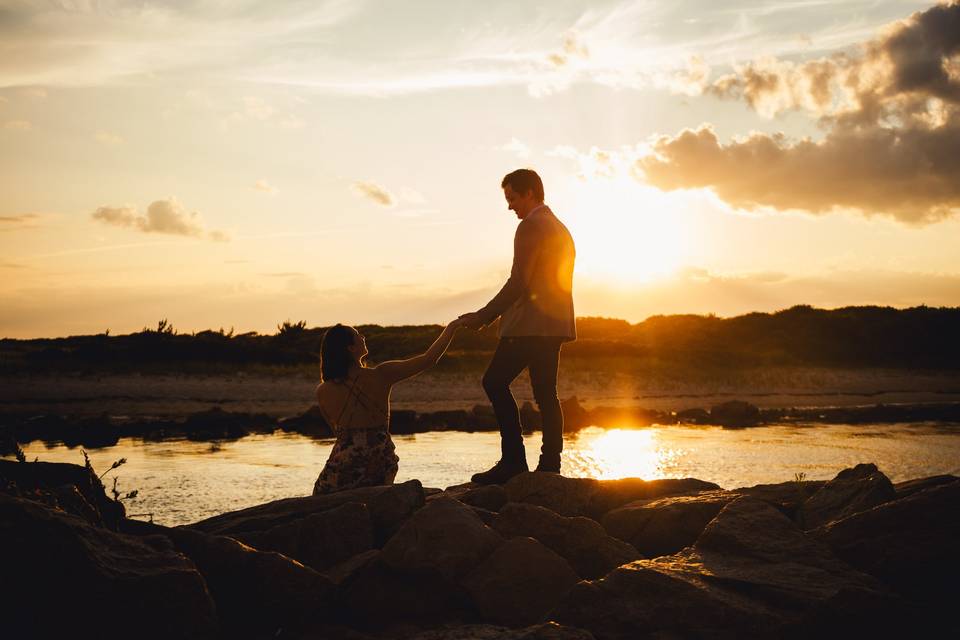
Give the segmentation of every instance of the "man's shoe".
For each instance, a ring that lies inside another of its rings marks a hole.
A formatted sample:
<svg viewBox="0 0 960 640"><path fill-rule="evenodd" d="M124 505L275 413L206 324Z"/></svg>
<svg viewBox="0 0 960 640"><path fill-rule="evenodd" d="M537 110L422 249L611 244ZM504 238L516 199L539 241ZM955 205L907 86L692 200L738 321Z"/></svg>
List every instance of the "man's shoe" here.
<svg viewBox="0 0 960 640"><path fill-rule="evenodd" d="M525 460L513 461L505 461L501 459L490 469L484 472L477 473L472 476L471 481L480 484L488 485L493 484L503 484L513 477L529 470Z"/></svg>
<svg viewBox="0 0 960 640"><path fill-rule="evenodd" d="M553 456L547 456L541 455L537 466L534 472L549 473L554 473L559 474L561 465L559 455Z"/></svg>

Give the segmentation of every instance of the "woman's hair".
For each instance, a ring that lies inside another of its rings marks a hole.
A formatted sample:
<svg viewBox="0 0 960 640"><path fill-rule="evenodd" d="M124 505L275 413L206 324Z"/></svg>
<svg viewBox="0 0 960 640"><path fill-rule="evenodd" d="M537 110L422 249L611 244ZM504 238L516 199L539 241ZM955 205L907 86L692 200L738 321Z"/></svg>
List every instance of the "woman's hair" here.
<svg viewBox="0 0 960 640"><path fill-rule="evenodd" d="M337 324L326 331L322 339L320 356L321 362L321 382L327 380L342 380L346 378L349 368L355 361L353 356L348 349L354 342L357 332L350 327L341 324Z"/></svg>

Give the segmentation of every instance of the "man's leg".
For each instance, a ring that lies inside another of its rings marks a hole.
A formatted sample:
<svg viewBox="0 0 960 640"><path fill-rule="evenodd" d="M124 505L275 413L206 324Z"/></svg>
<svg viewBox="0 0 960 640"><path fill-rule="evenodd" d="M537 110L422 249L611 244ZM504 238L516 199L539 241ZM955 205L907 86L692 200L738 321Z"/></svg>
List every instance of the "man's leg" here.
<svg viewBox="0 0 960 640"><path fill-rule="evenodd" d="M542 417L542 426L543 441L538 469L542 471L560 471L560 454L563 448L563 415L557 393L557 384L559 357L561 345L561 338L536 338L530 348L529 366L532 389Z"/></svg>
<svg viewBox="0 0 960 640"><path fill-rule="evenodd" d="M491 402L500 428L502 456L503 461L525 461L525 455L518 407L510 389L510 384L527 366L527 355L521 340L509 338L501 338L482 380L482 385Z"/></svg>

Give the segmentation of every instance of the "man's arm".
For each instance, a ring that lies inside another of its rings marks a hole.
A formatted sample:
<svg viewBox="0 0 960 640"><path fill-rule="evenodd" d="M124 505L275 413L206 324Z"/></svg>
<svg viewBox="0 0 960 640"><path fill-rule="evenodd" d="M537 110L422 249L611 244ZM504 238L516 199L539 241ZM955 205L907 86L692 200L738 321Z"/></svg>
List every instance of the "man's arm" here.
<svg viewBox="0 0 960 640"><path fill-rule="evenodd" d="M537 243L537 230L532 224L521 222L518 226L514 240L514 254L510 277L498 293L482 308L472 314L468 314L468 324L473 324L470 320L475 320L479 327L487 325L497 318L515 302L527 293L535 264Z"/></svg>

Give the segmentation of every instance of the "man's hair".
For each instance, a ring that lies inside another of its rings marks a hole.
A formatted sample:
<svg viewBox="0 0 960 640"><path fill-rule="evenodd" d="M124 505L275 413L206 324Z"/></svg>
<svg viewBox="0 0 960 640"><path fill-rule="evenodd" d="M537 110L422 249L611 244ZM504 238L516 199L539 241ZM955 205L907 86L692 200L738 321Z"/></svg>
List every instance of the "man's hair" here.
<svg viewBox="0 0 960 640"><path fill-rule="evenodd" d="M533 169L519 169L505 175L500 186L505 189L508 184L517 194L523 194L532 190L538 200L543 201L545 197L543 184L539 175Z"/></svg>

